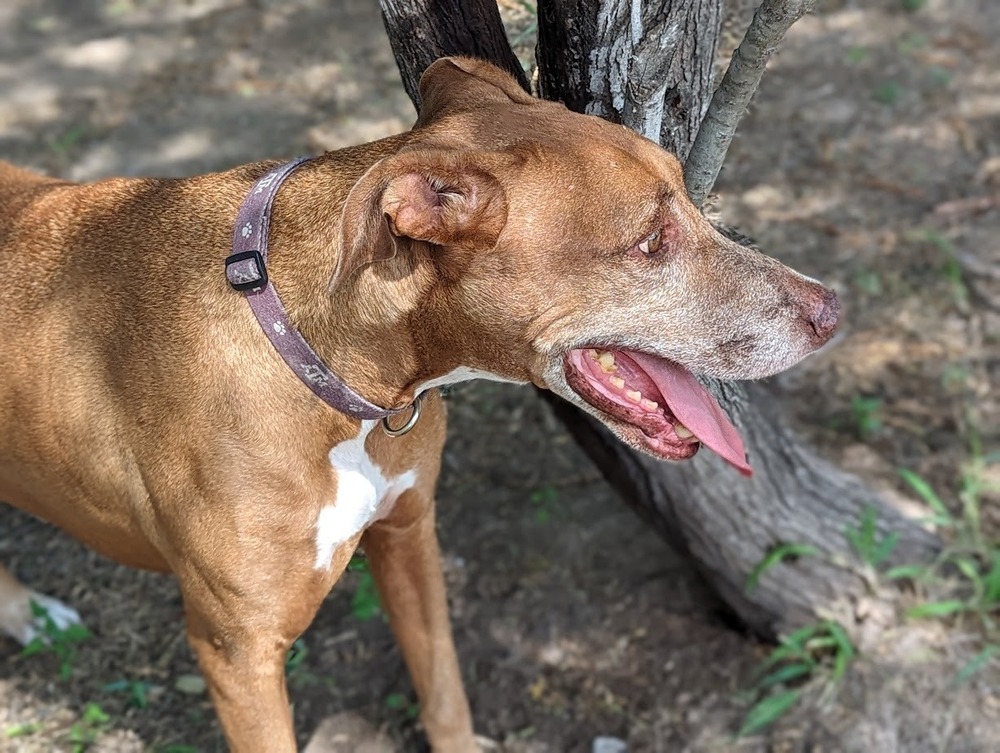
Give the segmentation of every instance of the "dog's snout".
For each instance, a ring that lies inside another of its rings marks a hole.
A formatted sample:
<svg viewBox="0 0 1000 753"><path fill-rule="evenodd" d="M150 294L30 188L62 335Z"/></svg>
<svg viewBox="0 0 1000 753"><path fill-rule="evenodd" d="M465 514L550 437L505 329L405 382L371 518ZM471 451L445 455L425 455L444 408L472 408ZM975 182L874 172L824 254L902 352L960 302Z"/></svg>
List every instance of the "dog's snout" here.
<svg viewBox="0 0 1000 753"><path fill-rule="evenodd" d="M841 308L838 296L831 290L820 287L816 294L809 296L802 306L802 315L811 328L817 347L827 342L832 336L836 330Z"/></svg>

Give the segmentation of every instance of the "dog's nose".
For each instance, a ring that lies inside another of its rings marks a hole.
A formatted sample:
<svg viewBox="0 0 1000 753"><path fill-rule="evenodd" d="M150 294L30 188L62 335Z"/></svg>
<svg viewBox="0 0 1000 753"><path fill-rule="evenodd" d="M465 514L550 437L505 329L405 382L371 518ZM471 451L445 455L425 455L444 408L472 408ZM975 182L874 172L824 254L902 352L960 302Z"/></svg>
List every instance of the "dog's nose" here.
<svg viewBox="0 0 1000 753"><path fill-rule="evenodd" d="M832 336L836 330L841 309L839 299L835 292L823 287L821 294L813 298L803 307L803 316L811 327L817 347L827 342Z"/></svg>

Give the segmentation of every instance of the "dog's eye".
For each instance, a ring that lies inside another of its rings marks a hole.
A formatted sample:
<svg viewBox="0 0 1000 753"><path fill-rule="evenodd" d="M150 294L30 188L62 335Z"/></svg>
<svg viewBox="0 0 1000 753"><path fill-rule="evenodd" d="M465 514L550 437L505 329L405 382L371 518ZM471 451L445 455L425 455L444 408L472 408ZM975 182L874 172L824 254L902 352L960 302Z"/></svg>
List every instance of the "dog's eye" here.
<svg viewBox="0 0 1000 753"><path fill-rule="evenodd" d="M661 230L657 229L636 246L635 250L644 256L649 257L655 256L660 253L663 246L663 235Z"/></svg>

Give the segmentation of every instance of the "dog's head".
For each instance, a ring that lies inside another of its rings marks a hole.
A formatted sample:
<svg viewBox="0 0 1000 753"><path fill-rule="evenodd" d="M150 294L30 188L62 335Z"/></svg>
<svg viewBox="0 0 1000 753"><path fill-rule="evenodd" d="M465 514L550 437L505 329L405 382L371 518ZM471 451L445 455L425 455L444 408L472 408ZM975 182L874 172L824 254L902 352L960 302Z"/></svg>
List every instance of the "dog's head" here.
<svg viewBox="0 0 1000 753"><path fill-rule="evenodd" d="M665 459L691 457L703 441L743 471L748 469L738 434L693 374L729 379L757 379L787 368L828 341L836 325L840 305L832 291L760 253L722 236L686 197L681 166L674 156L628 129L528 96L509 75L486 63L460 57L436 61L421 79L422 110L407 147L375 165L353 188L344 209L342 254L338 276L414 273L424 279L418 317L428 371L438 376L460 367L548 388L599 418L627 443Z"/></svg>

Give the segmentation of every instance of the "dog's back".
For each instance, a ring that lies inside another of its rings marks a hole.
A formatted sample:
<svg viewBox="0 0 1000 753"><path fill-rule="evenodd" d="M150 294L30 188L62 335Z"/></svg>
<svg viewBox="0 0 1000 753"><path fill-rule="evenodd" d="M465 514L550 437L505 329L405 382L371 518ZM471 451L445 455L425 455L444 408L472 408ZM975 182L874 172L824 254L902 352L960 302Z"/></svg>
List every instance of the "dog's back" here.
<svg viewBox="0 0 1000 753"><path fill-rule="evenodd" d="M20 212L24 206L42 191L60 185L69 185L66 181L44 176L0 160L0 217L9 218ZM0 224L0 249L4 248L4 236L10 229L10 223L6 222Z"/></svg>
<svg viewBox="0 0 1000 753"><path fill-rule="evenodd" d="M0 278L5 282L0 288L0 322L4 322L4 313L13 310L15 297L20 299L29 294L35 283L28 276L40 266L35 263L26 263L25 254L45 253L47 248L57 253L58 244L47 243L46 239L51 233L52 227L41 218L32 216L30 206L52 190L73 185L66 181L52 178L0 161ZM0 332L0 344L5 339ZM46 263L42 268L52 266Z"/></svg>
<svg viewBox="0 0 1000 753"><path fill-rule="evenodd" d="M36 491L50 473L72 480L57 486L51 499L73 501L83 475L78 471L70 473L57 462L61 445L92 447L108 440L98 415L107 412L108 401L99 399L99 391L80 392L79 379L94 381L93 370L96 363L92 332L97 323L84 307L108 293L87 285L79 259L86 254L73 239L74 200L66 198L81 188L75 183L46 177L0 161L0 295L0 352L7 353L0 375L0 500L11 502L35 514L60 522L57 516L47 514L52 501ZM77 452L66 463L79 469L83 452ZM100 451L96 462L100 463L106 453ZM82 403L80 395L91 395Z"/></svg>

